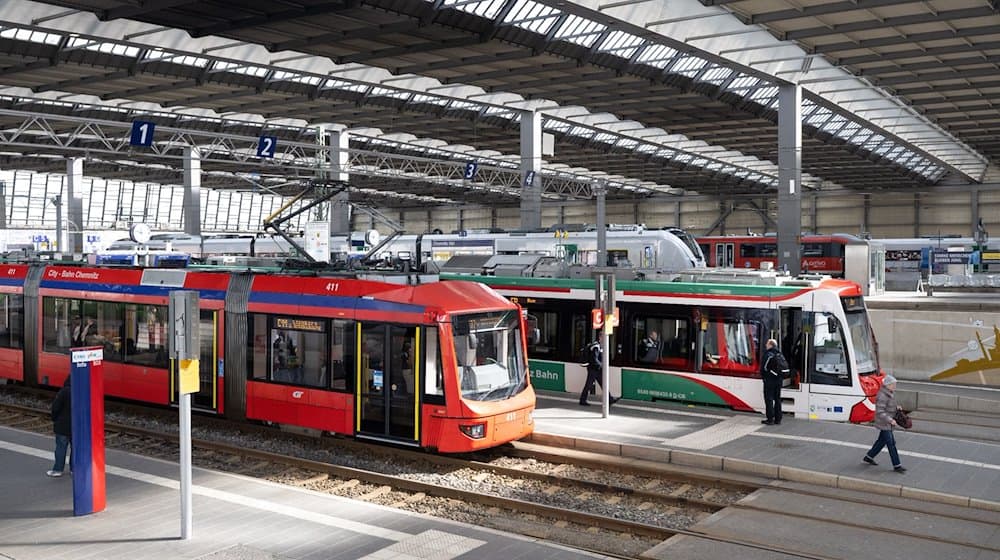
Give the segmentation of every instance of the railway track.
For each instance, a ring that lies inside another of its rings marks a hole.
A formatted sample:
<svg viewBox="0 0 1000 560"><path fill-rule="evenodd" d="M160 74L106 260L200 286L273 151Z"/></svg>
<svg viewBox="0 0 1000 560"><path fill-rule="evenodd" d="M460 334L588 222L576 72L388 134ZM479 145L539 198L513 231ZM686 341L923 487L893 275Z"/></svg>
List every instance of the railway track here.
<svg viewBox="0 0 1000 560"><path fill-rule="evenodd" d="M734 538L700 530L699 523L728 507L788 520L790 514L772 507L756 505L746 497L766 486L767 480L724 479L722 473L693 474L667 465L624 464L600 457L569 459L558 450L523 445L468 457L440 456L379 446L374 453L371 445L346 439L333 440L294 436L271 429L238 425L252 437L271 437L262 446L273 447L276 440L295 443L297 452L263 450L243 442L224 442L195 433L195 465L211 468L532 536L616 557L635 558L671 537L688 536L795 558L830 560L840 557L773 545L766 536ZM157 429L112 423L106 425L107 446L176 461L176 435ZM7 405L0 407L0 424L47 433L49 424L45 410ZM334 456L373 452L377 461L388 468L374 470L365 460L360 467L333 463ZM806 498L843 499L819 488L780 488L793 499ZM209 424L216 430L229 423L216 419L198 419L197 424ZM980 545L983 552L1000 554L998 549ZM938 543L969 544L940 538ZM818 514L811 520L829 522ZM797 513L798 520L811 518Z"/></svg>

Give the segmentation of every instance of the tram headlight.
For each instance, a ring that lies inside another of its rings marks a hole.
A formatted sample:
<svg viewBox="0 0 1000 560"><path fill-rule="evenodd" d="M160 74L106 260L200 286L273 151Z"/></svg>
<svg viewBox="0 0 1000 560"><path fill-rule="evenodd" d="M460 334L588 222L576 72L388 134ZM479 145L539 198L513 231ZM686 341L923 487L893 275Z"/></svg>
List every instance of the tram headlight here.
<svg viewBox="0 0 1000 560"><path fill-rule="evenodd" d="M480 424L463 425L459 425L461 432L472 439L482 439L485 435L485 423L478 423Z"/></svg>

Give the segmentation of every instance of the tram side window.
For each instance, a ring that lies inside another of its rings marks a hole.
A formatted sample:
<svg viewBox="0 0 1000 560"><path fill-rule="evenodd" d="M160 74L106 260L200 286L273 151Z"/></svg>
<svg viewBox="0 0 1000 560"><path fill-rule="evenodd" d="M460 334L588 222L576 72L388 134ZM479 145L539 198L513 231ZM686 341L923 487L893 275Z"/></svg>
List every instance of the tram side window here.
<svg viewBox="0 0 1000 560"><path fill-rule="evenodd" d="M329 340L326 321L322 319L309 319L278 316L272 318L272 326L268 338L271 349L271 381L321 388L329 387Z"/></svg>
<svg viewBox="0 0 1000 560"><path fill-rule="evenodd" d="M13 348L21 348L23 343L23 296L11 294L0 294L0 347Z"/></svg>
<svg viewBox="0 0 1000 560"><path fill-rule="evenodd" d="M725 373L731 375L750 377L758 374L760 368L758 356L761 338L761 324L748 318L740 316L737 310L723 310L719 313L711 313L704 336L703 351L703 369L708 372Z"/></svg>
<svg viewBox="0 0 1000 560"><path fill-rule="evenodd" d="M267 339L268 335L267 316L262 314L252 314L249 321L250 351L248 354L250 361L249 371L251 380L266 380L268 373L268 353L269 347Z"/></svg>
<svg viewBox="0 0 1000 560"><path fill-rule="evenodd" d="M427 396L438 396L443 399L444 393L444 384L443 371L441 366L439 337L437 328L425 328L426 337L425 352L424 387L424 391ZM438 404L444 404L443 400L440 401L432 401Z"/></svg>
<svg viewBox="0 0 1000 560"><path fill-rule="evenodd" d="M43 297L42 306L42 317L43 351L48 352L68 354L71 347L80 345L80 338L83 327L79 300L50 297Z"/></svg>
<svg viewBox="0 0 1000 560"><path fill-rule="evenodd" d="M758 258L758 246L754 244L750 243L741 243L740 246L740 258Z"/></svg>
<svg viewBox="0 0 1000 560"><path fill-rule="evenodd" d="M167 368L169 364L167 349L167 306L126 304L125 309L124 336L124 359L126 363L162 368ZM203 345L206 333L201 334Z"/></svg>
<svg viewBox="0 0 1000 560"><path fill-rule="evenodd" d="M809 382L816 384L850 386L851 381L843 336L843 326L834 316L821 313L814 313L813 342L813 366L810 372Z"/></svg>
<svg viewBox="0 0 1000 560"><path fill-rule="evenodd" d="M535 358L542 358L553 359L557 356L558 348L558 313L551 311L533 311L532 314L536 319L539 332L538 340L532 344L529 339L529 355Z"/></svg>
<svg viewBox="0 0 1000 560"><path fill-rule="evenodd" d="M334 390L343 391L353 390L354 385L355 361L355 327L353 322L345 320L336 319L331 321L331 357L329 370L331 377L331 386Z"/></svg>
<svg viewBox="0 0 1000 560"><path fill-rule="evenodd" d="M82 301L84 331L83 344L87 346L103 346L105 360L115 362L122 362L124 322L123 304L114 302Z"/></svg>
<svg viewBox="0 0 1000 560"><path fill-rule="evenodd" d="M650 365L652 367L666 367L678 369L690 369L689 321L685 318L637 315L633 321L633 331L636 337L637 344L631 361Z"/></svg>
<svg viewBox="0 0 1000 560"><path fill-rule="evenodd" d="M577 354L579 350L587 346L596 339L596 335L592 333L591 316L578 313L574 313L572 317L571 346L570 347L572 357L568 358L572 361L578 361Z"/></svg>

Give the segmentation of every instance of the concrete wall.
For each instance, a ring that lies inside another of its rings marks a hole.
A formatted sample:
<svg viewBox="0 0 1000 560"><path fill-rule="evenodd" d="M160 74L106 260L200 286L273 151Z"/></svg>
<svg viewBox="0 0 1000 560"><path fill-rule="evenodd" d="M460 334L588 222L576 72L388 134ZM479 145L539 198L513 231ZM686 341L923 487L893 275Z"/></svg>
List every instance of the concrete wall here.
<svg viewBox="0 0 1000 560"><path fill-rule="evenodd" d="M1000 304L963 304L952 301L908 303L898 302L882 302L870 299L868 303L873 328L879 344L880 361L884 370L901 379L975 385L1000 385L1000 348L997 337L1000 327Z"/></svg>

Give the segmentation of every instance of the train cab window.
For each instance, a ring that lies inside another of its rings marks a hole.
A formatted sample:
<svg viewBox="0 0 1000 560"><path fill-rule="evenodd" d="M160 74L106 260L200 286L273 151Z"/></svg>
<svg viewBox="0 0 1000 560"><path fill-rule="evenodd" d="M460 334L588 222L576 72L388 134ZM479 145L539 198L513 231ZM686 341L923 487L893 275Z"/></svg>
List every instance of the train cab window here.
<svg viewBox="0 0 1000 560"><path fill-rule="evenodd" d="M637 344L631 357L633 362L646 365L643 367L657 367L677 369L690 369L689 321L685 318L655 317L638 315L633 320L633 331L635 335Z"/></svg>
<svg viewBox="0 0 1000 560"><path fill-rule="evenodd" d="M124 359L126 363L164 368L168 367L167 338L167 306L125 304L124 337ZM205 344L205 333L202 333L202 344ZM213 339L207 338L210 345Z"/></svg>
<svg viewBox="0 0 1000 560"><path fill-rule="evenodd" d="M843 334L844 330L842 325L835 316L822 313L813 313L813 360L808 382L815 384L847 386L851 385L850 371L848 365Z"/></svg>
<svg viewBox="0 0 1000 560"><path fill-rule="evenodd" d="M535 319L536 328L538 329L538 336L537 340L529 340L529 354L532 358L549 359L555 359L557 355L559 338L558 327L558 313L551 311L533 311L532 315Z"/></svg>
<svg viewBox="0 0 1000 560"><path fill-rule="evenodd" d="M460 315L453 317L454 344L462 397L470 400L489 401L506 399L527 388L526 361L521 343L519 310Z"/></svg>
<svg viewBox="0 0 1000 560"><path fill-rule="evenodd" d="M0 347L11 348L21 348L23 343L23 296L12 294L0 294Z"/></svg>
<svg viewBox="0 0 1000 560"><path fill-rule="evenodd" d="M424 366L424 395L440 398L437 400L427 400L436 404L444 404L444 384L443 371L441 366L438 328L426 328L424 332L425 334Z"/></svg>

